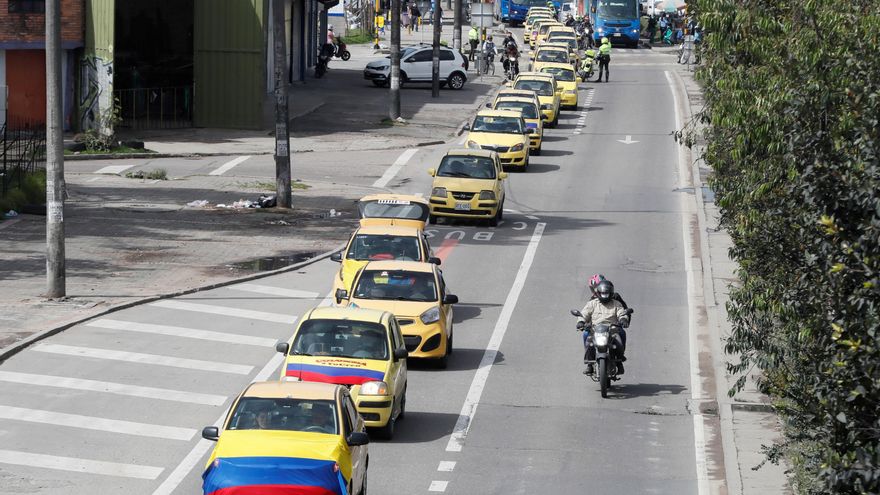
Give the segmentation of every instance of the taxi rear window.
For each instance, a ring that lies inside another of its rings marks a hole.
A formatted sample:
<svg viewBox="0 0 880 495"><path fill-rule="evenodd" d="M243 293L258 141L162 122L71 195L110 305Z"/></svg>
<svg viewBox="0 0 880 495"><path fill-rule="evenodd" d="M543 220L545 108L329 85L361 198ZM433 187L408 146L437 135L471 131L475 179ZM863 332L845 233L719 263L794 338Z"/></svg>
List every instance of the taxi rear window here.
<svg viewBox="0 0 880 495"><path fill-rule="evenodd" d="M298 329L292 346L291 355L344 357L362 359L388 360L389 356L387 332L384 326L378 323L350 320L320 319L306 320Z"/></svg>
<svg viewBox="0 0 880 495"><path fill-rule="evenodd" d="M416 272L381 270L369 270L364 272L358 280L357 286L353 289L354 297L364 299L427 302L438 300L436 283L433 273L425 272Z"/></svg>
<svg viewBox="0 0 880 495"><path fill-rule="evenodd" d="M227 426L227 430L270 430L293 431L311 431L321 433L338 434L339 430L338 426L335 401L286 398L243 397L239 400Z"/></svg>

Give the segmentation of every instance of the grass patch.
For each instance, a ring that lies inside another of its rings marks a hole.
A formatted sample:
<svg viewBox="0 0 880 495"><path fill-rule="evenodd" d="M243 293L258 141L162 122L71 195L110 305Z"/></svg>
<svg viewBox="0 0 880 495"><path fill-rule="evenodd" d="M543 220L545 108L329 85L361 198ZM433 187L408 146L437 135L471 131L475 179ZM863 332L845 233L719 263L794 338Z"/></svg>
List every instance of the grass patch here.
<svg viewBox="0 0 880 495"><path fill-rule="evenodd" d="M356 44L361 44L370 43L374 41L373 33L361 30L362 29L351 29L347 32L346 36L342 37L343 41L347 44L351 45Z"/></svg>
<svg viewBox="0 0 880 495"><path fill-rule="evenodd" d="M63 151L65 155L93 155L116 154L129 154L156 153L155 151L143 148L141 149L122 146L113 148L109 150L86 150L75 152L68 150Z"/></svg>
<svg viewBox="0 0 880 495"><path fill-rule="evenodd" d="M276 183L267 181L256 181L252 182L239 184L239 186L248 189L255 189L274 192L276 189ZM291 180L291 190L306 190L312 187L311 186L299 180Z"/></svg>
<svg viewBox="0 0 880 495"><path fill-rule="evenodd" d="M20 211L23 206L31 204L44 204L46 201L46 174L45 170L39 170L24 177L20 185L13 187L11 185L6 194L0 198L0 213L5 213L11 210Z"/></svg>
<svg viewBox="0 0 880 495"><path fill-rule="evenodd" d="M138 179L161 180L167 180L167 170L160 168L147 172L148 171L139 170L131 172L126 172L125 177L129 178Z"/></svg>

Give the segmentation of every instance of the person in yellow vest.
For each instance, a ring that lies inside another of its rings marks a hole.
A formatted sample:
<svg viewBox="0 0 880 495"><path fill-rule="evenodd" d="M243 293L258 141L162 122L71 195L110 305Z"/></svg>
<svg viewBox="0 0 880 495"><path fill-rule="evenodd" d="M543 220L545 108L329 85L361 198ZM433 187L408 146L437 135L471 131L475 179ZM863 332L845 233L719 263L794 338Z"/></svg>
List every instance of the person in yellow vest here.
<svg viewBox="0 0 880 495"><path fill-rule="evenodd" d="M480 34L476 26L472 26L468 34L468 37L470 48L469 60L474 61L476 53L476 49L479 43Z"/></svg>
<svg viewBox="0 0 880 495"><path fill-rule="evenodd" d="M601 82L603 73L605 74L605 82L608 82L610 72L609 68L609 64L611 57L611 51L612 47L610 41L607 37L603 37L598 51L599 71L597 82Z"/></svg>

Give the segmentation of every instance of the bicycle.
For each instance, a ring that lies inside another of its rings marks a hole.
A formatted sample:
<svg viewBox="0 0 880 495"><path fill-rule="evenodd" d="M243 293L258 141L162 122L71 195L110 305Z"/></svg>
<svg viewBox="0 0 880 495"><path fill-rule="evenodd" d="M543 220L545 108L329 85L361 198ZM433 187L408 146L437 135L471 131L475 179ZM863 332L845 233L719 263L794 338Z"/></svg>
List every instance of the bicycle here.
<svg viewBox="0 0 880 495"><path fill-rule="evenodd" d="M495 75L494 52L488 52L484 51L481 55L480 60L482 72L485 75Z"/></svg>

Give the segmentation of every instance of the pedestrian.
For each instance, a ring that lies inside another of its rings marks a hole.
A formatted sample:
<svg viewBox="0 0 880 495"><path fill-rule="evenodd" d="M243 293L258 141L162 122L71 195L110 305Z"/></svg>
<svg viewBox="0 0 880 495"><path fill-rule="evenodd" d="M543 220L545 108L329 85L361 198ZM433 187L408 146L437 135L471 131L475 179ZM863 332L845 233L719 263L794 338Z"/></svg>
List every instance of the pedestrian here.
<svg viewBox="0 0 880 495"><path fill-rule="evenodd" d="M649 44L653 44L657 29L657 20L655 16L651 15L648 20L647 27L647 32L649 36Z"/></svg>
<svg viewBox="0 0 880 495"><path fill-rule="evenodd" d="M419 31L419 27L421 23L421 13L418 6L414 0L410 7L410 14L411 22L412 26L417 33Z"/></svg>
<svg viewBox="0 0 880 495"><path fill-rule="evenodd" d="M661 36L665 36L669 23L667 18L666 13L662 13L659 22L659 24Z"/></svg>
<svg viewBox="0 0 880 495"><path fill-rule="evenodd" d="M469 60L474 61L475 59L476 49L479 43L479 32L476 26L472 26L468 34L468 37L470 48Z"/></svg>
<svg viewBox="0 0 880 495"><path fill-rule="evenodd" d="M410 35L412 31L411 26L411 19L409 11L405 9L401 14L401 24L407 31Z"/></svg>

